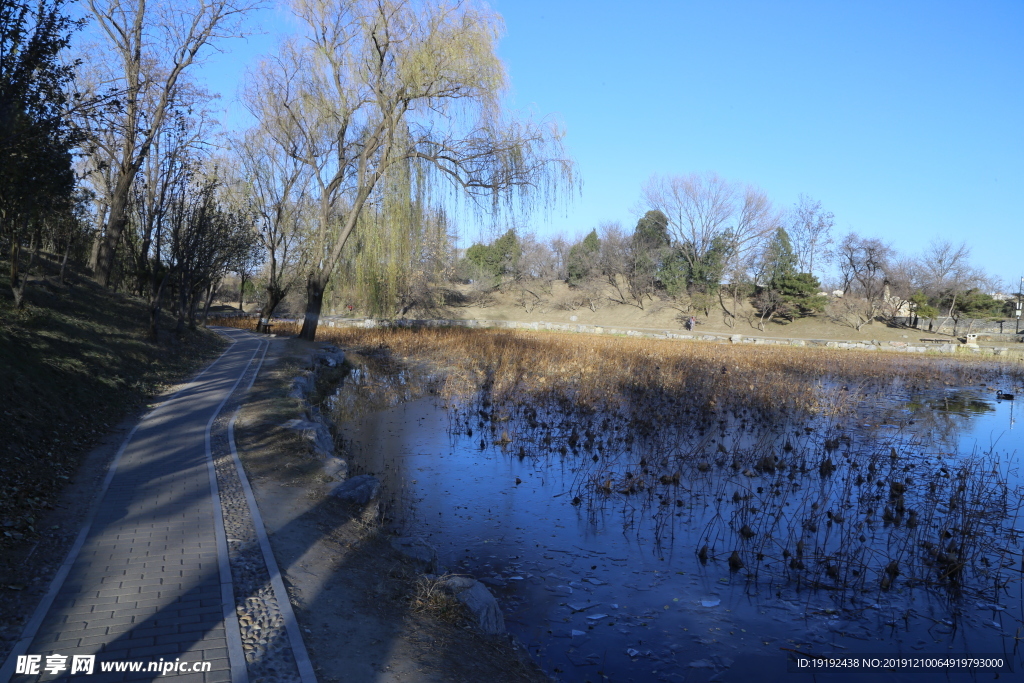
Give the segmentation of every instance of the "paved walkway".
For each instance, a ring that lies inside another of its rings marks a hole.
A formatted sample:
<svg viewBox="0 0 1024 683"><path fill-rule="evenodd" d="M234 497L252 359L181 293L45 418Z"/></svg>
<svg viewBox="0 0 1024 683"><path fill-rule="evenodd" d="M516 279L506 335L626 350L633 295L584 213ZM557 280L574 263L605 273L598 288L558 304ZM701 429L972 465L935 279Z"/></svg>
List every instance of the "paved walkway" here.
<svg viewBox="0 0 1024 683"><path fill-rule="evenodd" d="M177 683L247 682L234 607L224 531L209 458L209 425L241 378L261 343L257 337L237 330L227 330L235 343L194 382L147 414L128 437L113 465L97 511L62 582L59 574L42 606L53 600L44 614L40 611L29 625L39 627L16 647L14 654L40 656L38 674L14 675L11 680L22 682L70 678L91 682L160 679L162 674L147 670L150 664L177 668L167 674ZM93 672L71 674L75 656L95 655ZM141 673L102 670L124 662L141 662ZM0 671L0 682L14 673L14 655ZM47 671L48 655L61 655L53 663L65 665ZM190 671L196 663L202 671Z"/></svg>

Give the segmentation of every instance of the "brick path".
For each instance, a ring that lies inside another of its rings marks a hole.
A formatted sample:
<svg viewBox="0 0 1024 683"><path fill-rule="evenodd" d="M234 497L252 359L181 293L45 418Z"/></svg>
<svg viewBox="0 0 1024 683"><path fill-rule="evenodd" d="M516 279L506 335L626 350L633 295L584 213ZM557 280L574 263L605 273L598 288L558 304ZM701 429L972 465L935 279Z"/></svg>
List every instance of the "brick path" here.
<svg viewBox="0 0 1024 683"><path fill-rule="evenodd" d="M227 331L237 342L190 386L146 415L127 441L83 543L30 644L21 654L42 655L40 675L14 675L11 681L23 682L68 678L72 655L96 655L93 675L72 675L72 679L91 682L161 679L160 673L101 673L101 664L118 661L167 662L207 662L208 672L167 674L176 683L247 682L234 610L220 510L213 495L207 449L207 426L245 370L260 341L238 331ZM68 668L58 673L45 673L46 654L67 655ZM7 662L1 680L14 664Z"/></svg>

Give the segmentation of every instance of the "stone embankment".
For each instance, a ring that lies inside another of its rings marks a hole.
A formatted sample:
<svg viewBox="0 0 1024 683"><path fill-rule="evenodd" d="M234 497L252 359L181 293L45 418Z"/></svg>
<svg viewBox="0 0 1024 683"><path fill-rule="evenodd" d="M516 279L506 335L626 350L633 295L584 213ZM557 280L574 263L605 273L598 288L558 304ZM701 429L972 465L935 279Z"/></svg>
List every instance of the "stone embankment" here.
<svg viewBox="0 0 1024 683"><path fill-rule="evenodd" d="M304 417L290 420L282 426L298 431L310 442L314 456L321 461L321 468L326 476L339 482L343 482L347 479L348 467L346 460L336 457L334 439L331 420L321 412L314 400L317 390L318 378L324 369L341 367L345 360L344 351L329 345L313 355L310 366L292 380L291 386L288 396L301 402Z"/></svg>
<svg viewBox="0 0 1024 683"><path fill-rule="evenodd" d="M348 462L335 454L334 427L330 418L324 415L316 404L317 382L325 368L339 368L345 361L344 351L328 345L314 355L310 366L292 380L289 397L300 400L304 418L291 420L283 426L300 431L310 441L314 457L321 461L321 469L332 481L329 485L329 495L364 509L361 517L368 521L378 516L383 484L375 477L367 474L348 477ZM415 537L396 537L390 542L393 548L425 574L425 578L435 580L465 606L475 626L486 635L500 635L506 633L502 613L496 599L485 586L470 576L449 576L439 567L436 549L422 539Z"/></svg>
<svg viewBox="0 0 1024 683"><path fill-rule="evenodd" d="M652 329L635 329L567 323L473 320L386 320L339 318L324 318L322 324L333 328L356 327L369 329L381 327L452 327L539 330L576 333L616 335L630 337L660 339L693 340L739 344L815 347L913 353L990 355L997 356L1010 356L1024 359L1024 349L1007 346L981 346L975 343L962 343L955 338L939 341L910 340L883 342L878 341L828 340L762 337L737 334L686 332ZM918 329L911 333L920 334Z"/></svg>

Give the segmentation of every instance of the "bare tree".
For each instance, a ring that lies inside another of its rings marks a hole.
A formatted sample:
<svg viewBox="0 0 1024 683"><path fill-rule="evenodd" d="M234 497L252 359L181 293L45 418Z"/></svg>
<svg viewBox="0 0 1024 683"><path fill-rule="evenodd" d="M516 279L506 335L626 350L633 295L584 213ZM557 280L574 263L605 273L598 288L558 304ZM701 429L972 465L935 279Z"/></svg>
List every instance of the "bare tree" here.
<svg viewBox="0 0 1024 683"><path fill-rule="evenodd" d="M937 303L941 300L944 302L945 315L936 332L940 330L951 320L955 321L958 302L961 296L967 291L984 286L988 279L984 271L973 266L970 262L971 251L965 242L955 245L948 241L936 239L931 242L922 254L920 262L921 286L926 295Z"/></svg>
<svg viewBox="0 0 1024 683"><path fill-rule="evenodd" d="M559 278L559 272L557 258L550 245L538 239L534 233L526 232L519 236L521 254L518 260L515 276L511 285L518 306L522 306L528 314L544 302L546 296L551 294L553 282Z"/></svg>
<svg viewBox="0 0 1024 683"><path fill-rule="evenodd" d="M830 256L829 247L835 242L830 232L835 223L834 213L822 210L821 202L801 194L797 203L791 211L788 220L788 233L792 241L794 253L797 259L797 271L814 274L815 265L828 260Z"/></svg>
<svg viewBox="0 0 1024 683"><path fill-rule="evenodd" d="M853 305L848 302L858 301L855 312L858 317L865 318L864 322L871 322L884 311L887 285L887 271L894 256L893 248L876 238L863 238L851 231L840 243L836 252L842 283L844 306L847 310Z"/></svg>
<svg viewBox="0 0 1024 683"><path fill-rule="evenodd" d="M904 256L894 256L888 261L886 279L887 287L885 291L882 314L892 322L899 323L898 318L903 317L909 317L912 300L916 293L922 289L922 274L919 260Z"/></svg>
<svg viewBox="0 0 1024 683"><path fill-rule="evenodd" d="M170 262L169 268L174 274L177 297L177 333L183 333L186 324L195 329L197 314L202 305L204 319L217 285L233 264L251 250L257 240L250 215L231 211L221 194L222 183L215 169L205 168L190 176L188 191L177 193L167 214Z"/></svg>
<svg viewBox="0 0 1024 683"><path fill-rule="evenodd" d="M730 229L736 213L737 187L714 173L700 174L695 173L685 176L651 177L642 188L642 203L646 209L660 211L667 216L669 233L674 245L688 245L687 255L691 268L695 265L694 261L702 258L712 249L715 239Z"/></svg>
<svg viewBox="0 0 1024 683"><path fill-rule="evenodd" d="M772 233L779 226L779 216L764 193L755 187L730 182L713 173L682 176L653 177L643 186L642 203L649 209L662 211L669 219L669 233L674 243L691 247L689 259L700 259L714 247L715 240L725 234L729 235L729 241L735 251L744 251Z"/></svg>
<svg viewBox="0 0 1024 683"><path fill-rule="evenodd" d="M126 225L126 208L131 187L164 124L169 112L182 96L181 82L185 71L200 59L203 49L237 33L242 14L258 4L247 0L192 0L188 2L133 0L87 0L90 13L98 28L111 64L105 84L119 92L117 120L111 122L116 133L106 153L110 167L109 203L92 265L96 279L102 285L109 284L116 249Z"/></svg>
<svg viewBox="0 0 1024 683"><path fill-rule="evenodd" d="M758 253L755 249L749 249L730 258L723 273L724 277L724 284L718 291L719 301L723 314L723 322L730 327L734 327L739 315L739 308L741 301L745 300L755 288L754 284L755 278L751 275L755 271Z"/></svg>
<svg viewBox="0 0 1024 683"><path fill-rule="evenodd" d="M559 278L559 269L558 258L550 244L539 240L533 232L524 232L519 237L522 252L518 264L518 279L527 279L541 282L544 288L549 288L551 282Z"/></svg>
<svg viewBox="0 0 1024 683"><path fill-rule="evenodd" d="M312 251L304 248L315 209L309 194L309 168L274 140L266 130L254 128L232 146L240 162L239 174L232 184L243 195L243 200L257 216L256 226L266 259L265 297L260 312L260 321L268 320L293 287L300 281Z"/></svg>
<svg viewBox="0 0 1024 683"><path fill-rule="evenodd" d="M599 226L600 250L597 256L597 273L603 278L616 294L616 302L623 304L634 303L630 292L628 278L632 256L632 236L625 233L619 222L604 222Z"/></svg>
<svg viewBox="0 0 1024 683"><path fill-rule="evenodd" d="M129 246L134 245L133 259L137 281L136 287L140 296L146 296L150 315L150 335L153 342L158 340L158 328L165 289L174 272L167 266L170 246L166 222L167 217L175 203L191 190L190 184L194 175L209 156L205 141L212 123L201 109L195 117L178 108L168 112L168 123L154 138L151 150L144 161L140 175L141 181L132 185L126 209L126 224L134 224L135 232Z"/></svg>
<svg viewBox="0 0 1024 683"><path fill-rule="evenodd" d="M660 211L667 216L669 235L687 264L691 279L697 274L716 281L704 283L704 293L711 293L719 288L721 278L725 272L737 272L750 254L779 227L781 218L764 192L753 186L729 182L713 173L682 176L653 177L643 186L641 203L647 209ZM727 316L734 314L722 303Z"/></svg>
<svg viewBox="0 0 1024 683"><path fill-rule="evenodd" d="M880 308L878 304L855 294L849 294L841 297L833 297L826 306L826 314L833 323L851 327L858 331L865 325L873 321L878 315Z"/></svg>
<svg viewBox="0 0 1024 683"><path fill-rule="evenodd" d="M567 278L567 263L568 253L573 244L562 234L558 234L551 238L549 243L555 262L555 279L564 280Z"/></svg>
<svg viewBox="0 0 1024 683"><path fill-rule="evenodd" d="M395 214L412 210L416 198L428 197L433 187L446 186L478 200L481 207L491 210L523 208L529 200L553 198L563 186L574 184L575 165L561 151L561 132L553 127L510 118L501 105L507 77L494 49L501 28L498 16L470 2L390 0L295 0L293 8L304 29L303 36L289 41L253 75L246 96L248 107L279 144L308 166L317 207L316 228L309 245L316 255L306 279L307 305L301 338L314 339L325 289L365 206L376 204ZM371 231L365 239L378 239Z"/></svg>

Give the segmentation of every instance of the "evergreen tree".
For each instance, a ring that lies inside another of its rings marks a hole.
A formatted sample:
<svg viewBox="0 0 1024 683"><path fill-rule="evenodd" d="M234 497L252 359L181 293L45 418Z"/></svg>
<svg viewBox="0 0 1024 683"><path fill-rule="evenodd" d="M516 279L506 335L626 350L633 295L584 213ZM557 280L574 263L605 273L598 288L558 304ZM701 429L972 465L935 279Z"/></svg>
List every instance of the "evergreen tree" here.
<svg viewBox="0 0 1024 683"><path fill-rule="evenodd" d="M793 251L789 237L785 229L780 227L766 248L762 259L761 274L762 285L759 290L754 302L761 315L762 323L775 318L790 320L823 311L826 303L826 298L818 295L820 288L820 283L811 273L797 273L797 259Z"/></svg>
<svg viewBox="0 0 1024 683"><path fill-rule="evenodd" d="M638 221L630 243L630 258L626 276L630 292L633 298L642 308L643 297L652 297L659 281L658 274L669 249L670 241L668 233L668 218L660 210L650 210Z"/></svg>
<svg viewBox="0 0 1024 683"><path fill-rule="evenodd" d="M764 253L762 271L762 276L768 287L776 288L776 283L795 274L797 261L788 234L784 228L779 227Z"/></svg>
<svg viewBox="0 0 1024 683"><path fill-rule="evenodd" d="M668 233L668 218L664 213L658 210L649 210L637 223L632 240L634 250L647 253L654 252L670 245L670 239Z"/></svg>
<svg viewBox="0 0 1024 683"><path fill-rule="evenodd" d="M579 243L570 248L567 258L567 283L572 286L577 286L590 277L595 269L595 263L600 253L601 243L595 228Z"/></svg>
<svg viewBox="0 0 1024 683"><path fill-rule="evenodd" d="M10 255L11 285L14 290L16 305L21 306L24 288L19 273L20 248L30 232L38 236L42 215L61 206L70 206L75 185L71 151L78 141L67 116L66 85L73 79L76 63L63 63L59 55L68 45L71 34L82 25L62 14L64 0L44 0L33 2L5 0L0 6L0 242L7 243Z"/></svg>
<svg viewBox="0 0 1024 683"><path fill-rule="evenodd" d="M939 312L938 309L931 305L927 296L923 291L919 290L909 298L913 318L911 327L917 327L919 318L932 319L938 316Z"/></svg>
<svg viewBox="0 0 1024 683"><path fill-rule="evenodd" d="M709 248L701 255L696 254L690 244L684 244L679 253L684 264L688 265L685 278L688 290L692 293L713 294L718 291L722 281L727 260L733 253L733 240L728 230L712 238Z"/></svg>
<svg viewBox="0 0 1024 683"><path fill-rule="evenodd" d="M481 274L495 278L499 278L505 275L513 275L517 272L519 261L522 255L522 245L514 230L510 229L489 245L477 243L472 245L465 254L466 261L474 266Z"/></svg>

